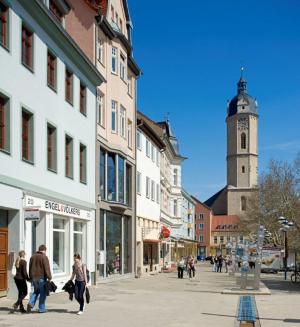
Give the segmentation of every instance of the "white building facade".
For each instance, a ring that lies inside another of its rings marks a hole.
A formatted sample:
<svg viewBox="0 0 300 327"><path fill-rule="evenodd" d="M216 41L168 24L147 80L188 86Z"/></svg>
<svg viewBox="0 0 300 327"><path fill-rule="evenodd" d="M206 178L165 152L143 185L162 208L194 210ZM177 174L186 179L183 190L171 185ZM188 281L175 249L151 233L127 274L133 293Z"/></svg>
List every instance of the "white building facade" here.
<svg viewBox="0 0 300 327"><path fill-rule="evenodd" d="M161 153L164 148L164 144L151 125L153 123L149 118L139 112L137 115L137 165L136 188L137 192L136 209L137 214L136 231L136 240L137 274L138 276L146 274L159 272L160 240L160 161Z"/></svg>
<svg viewBox="0 0 300 327"><path fill-rule="evenodd" d="M181 165L185 158L180 153L177 139L171 128L169 121L157 123L161 131L161 137L165 145L165 150L161 157L161 224L162 228L167 228L170 232L170 237L162 240L161 253L161 264L166 268L170 268L172 264L176 261L176 239L179 231L182 225L181 212L181 204L182 200L181 189L182 189L181 182Z"/></svg>
<svg viewBox="0 0 300 327"><path fill-rule="evenodd" d="M195 240L195 203L194 201L188 193L183 189L182 190L182 201L181 210L182 224L179 230L177 236L187 240Z"/></svg>
<svg viewBox="0 0 300 327"><path fill-rule="evenodd" d="M95 201L96 105L96 87L102 83L104 79L65 31L62 23L49 8L49 1L47 5L40 1L8 1L0 1L1 17L6 17L0 23L5 25L5 37L0 39L0 104L1 114L0 165L0 237L9 260L5 263L8 269L0 272L1 286L0 295L6 295L8 291L15 289L10 271L16 254L22 249L26 250L28 260L31 254L35 252L40 244L46 245L54 281L59 288L69 279L74 253L80 253L92 275L95 271ZM70 9L66 1L59 1L62 14L66 14Z"/></svg>

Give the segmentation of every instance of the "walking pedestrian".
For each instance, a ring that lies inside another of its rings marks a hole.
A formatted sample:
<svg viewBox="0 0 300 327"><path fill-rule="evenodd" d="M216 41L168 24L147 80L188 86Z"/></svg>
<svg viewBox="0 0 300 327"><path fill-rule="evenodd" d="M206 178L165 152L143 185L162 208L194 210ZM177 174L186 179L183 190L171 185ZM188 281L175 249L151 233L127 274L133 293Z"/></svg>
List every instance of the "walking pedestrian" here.
<svg viewBox="0 0 300 327"><path fill-rule="evenodd" d="M84 296L85 290L87 283L87 275L86 266L81 262L81 258L80 254L74 254L74 262L72 275L70 280L73 281L73 280L75 276L75 297L78 302L80 306L79 310L77 314L80 315L84 314L83 313L84 307Z"/></svg>
<svg viewBox="0 0 300 327"><path fill-rule="evenodd" d="M189 270L189 278L192 279L190 278L195 278L195 261L193 256L190 256L190 258L188 262Z"/></svg>
<svg viewBox="0 0 300 327"><path fill-rule="evenodd" d="M30 300L27 306L27 311L29 314L34 307L38 297L39 297L39 313L46 313L45 301L46 303L46 294L45 285L47 280L51 281L52 277L50 269L49 260L45 253L47 249L45 245L40 245L38 251L31 257L29 265L29 277L32 282L33 287L34 291L31 296Z"/></svg>
<svg viewBox="0 0 300 327"><path fill-rule="evenodd" d="M177 265L178 274L178 278L183 279L183 274L185 265L185 261L183 256L182 256Z"/></svg>
<svg viewBox="0 0 300 327"><path fill-rule="evenodd" d="M13 305L13 309L15 310L19 309L21 313L25 313L26 311L24 308L23 301L27 295L28 292L27 287L27 281L29 281L29 279L27 271L27 263L25 259L25 251L21 250L19 253L14 264L15 264L16 272L14 279L16 286L18 290L18 297L17 301Z"/></svg>
<svg viewBox="0 0 300 327"><path fill-rule="evenodd" d="M217 270L217 272L220 272L221 274L222 270L223 262L223 258L221 254L220 254L217 259L218 263Z"/></svg>
<svg viewBox="0 0 300 327"><path fill-rule="evenodd" d="M218 260L216 255L214 258L213 256L213 270L211 271L216 272L217 272Z"/></svg>

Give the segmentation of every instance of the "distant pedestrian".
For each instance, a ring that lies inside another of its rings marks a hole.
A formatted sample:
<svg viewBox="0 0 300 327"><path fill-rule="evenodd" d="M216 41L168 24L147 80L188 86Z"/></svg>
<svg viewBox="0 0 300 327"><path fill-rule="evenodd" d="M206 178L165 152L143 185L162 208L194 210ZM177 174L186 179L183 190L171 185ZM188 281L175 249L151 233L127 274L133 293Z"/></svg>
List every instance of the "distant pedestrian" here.
<svg viewBox="0 0 300 327"><path fill-rule="evenodd" d="M188 263L189 273L189 278L192 279L190 278L195 278L195 261L193 256L190 256Z"/></svg>
<svg viewBox="0 0 300 327"><path fill-rule="evenodd" d="M212 267L213 270L211 271L216 272L217 272L218 260L216 255L214 258L213 256L213 269Z"/></svg>
<svg viewBox="0 0 300 327"><path fill-rule="evenodd" d="M75 297L78 302L80 306L79 311L76 313L79 315L83 314L84 306L84 295L87 283L87 273L86 266L81 262L81 258L80 254L74 254L74 260L73 271L70 279L72 282L75 276Z"/></svg>
<svg viewBox="0 0 300 327"><path fill-rule="evenodd" d="M52 279L52 275L50 269L49 260L45 253L47 249L45 245L40 245L38 251L31 257L29 265L29 277L32 282L33 287L34 291L31 296L30 300L27 306L27 311L29 314L34 307L38 297L39 297L39 313L46 313L45 301L46 303L46 292L45 285L48 279L50 282Z"/></svg>
<svg viewBox="0 0 300 327"><path fill-rule="evenodd" d="M20 251L17 258L16 259L15 263L16 273L14 277L14 280L18 290L18 298L16 303L14 303L13 308L15 310L19 309L21 313L25 313L26 311L23 304L23 301L27 295L28 292L27 287L27 281L29 281L29 279L27 271L27 263L25 259L25 251L21 250L23 251Z"/></svg>
<svg viewBox="0 0 300 327"><path fill-rule="evenodd" d="M229 256L227 255L224 260L225 268L225 272L228 273L229 260Z"/></svg>
<svg viewBox="0 0 300 327"><path fill-rule="evenodd" d="M222 272L223 260L223 259L222 255L219 255L217 259L217 272L221 272L220 273Z"/></svg>
<svg viewBox="0 0 300 327"><path fill-rule="evenodd" d="M185 265L185 261L183 256L182 256L177 265L178 274L178 278L182 279L183 278L183 274Z"/></svg>

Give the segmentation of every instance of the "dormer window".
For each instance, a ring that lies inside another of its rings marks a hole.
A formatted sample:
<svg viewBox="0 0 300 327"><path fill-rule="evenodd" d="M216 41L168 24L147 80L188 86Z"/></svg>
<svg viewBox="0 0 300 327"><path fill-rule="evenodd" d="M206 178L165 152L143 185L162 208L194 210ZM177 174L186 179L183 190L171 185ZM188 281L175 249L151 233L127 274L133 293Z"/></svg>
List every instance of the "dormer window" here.
<svg viewBox="0 0 300 327"><path fill-rule="evenodd" d="M49 3L49 8L51 12L56 18L60 23L62 23L64 15L63 14L56 4L53 0L50 0Z"/></svg>

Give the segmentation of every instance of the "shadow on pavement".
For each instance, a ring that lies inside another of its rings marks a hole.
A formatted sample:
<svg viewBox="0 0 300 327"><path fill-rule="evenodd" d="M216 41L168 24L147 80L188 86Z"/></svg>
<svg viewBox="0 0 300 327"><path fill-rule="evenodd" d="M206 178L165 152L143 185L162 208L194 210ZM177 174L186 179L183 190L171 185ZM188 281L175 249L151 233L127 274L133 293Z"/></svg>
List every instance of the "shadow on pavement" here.
<svg viewBox="0 0 300 327"><path fill-rule="evenodd" d="M263 278L262 280L263 282L271 291L274 290L289 292L294 293L300 293L300 284L294 284L287 280L287 281L276 279L271 279L273 278L267 279L268 278Z"/></svg>
<svg viewBox="0 0 300 327"><path fill-rule="evenodd" d="M284 319L283 322L290 323L295 323L300 324L300 319Z"/></svg>

